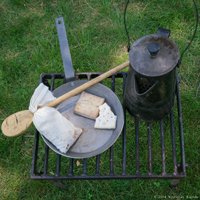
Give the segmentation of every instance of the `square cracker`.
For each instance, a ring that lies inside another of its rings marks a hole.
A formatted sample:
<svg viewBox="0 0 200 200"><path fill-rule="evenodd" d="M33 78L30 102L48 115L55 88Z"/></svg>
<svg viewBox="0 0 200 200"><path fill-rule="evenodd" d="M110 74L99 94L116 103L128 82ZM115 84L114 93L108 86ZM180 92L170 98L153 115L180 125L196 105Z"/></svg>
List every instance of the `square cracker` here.
<svg viewBox="0 0 200 200"><path fill-rule="evenodd" d="M79 115L92 119L94 119L94 120L98 117L99 113L99 106L100 106L105 102L105 98L102 98L88 93L83 91L75 107L74 112Z"/></svg>

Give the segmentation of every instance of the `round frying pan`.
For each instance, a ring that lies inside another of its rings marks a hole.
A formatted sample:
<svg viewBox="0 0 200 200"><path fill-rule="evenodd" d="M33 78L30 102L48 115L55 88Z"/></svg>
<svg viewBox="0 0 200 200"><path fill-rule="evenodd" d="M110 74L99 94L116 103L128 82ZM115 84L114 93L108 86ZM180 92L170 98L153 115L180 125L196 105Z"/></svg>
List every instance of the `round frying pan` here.
<svg viewBox="0 0 200 200"><path fill-rule="evenodd" d="M117 117L116 129L111 130L103 129L95 129L94 127L95 121L78 115L74 113L74 109L77 101L78 101L80 94L77 95L66 100L55 107L61 114L69 120L75 125L83 130L82 134L78 139L68 151L67 153L62 153L49 141L43 136L42 137L46 144L55 152L67 157L74 158L85 158L97 155L101 153L107 149L114 144L114 143L118 138L121 133L124 123L124 116L123 109L121 103L115 93L107 87L99 83L85 90L87 92L94 95L105 98L105 102L110 106L113 112ZM54 97L58 97L85 83L86 81L81 80L77 81L70 82L59 87L53 91Z"/></svg>
<svg viewBox="0 0 200 200"><path fill-rule="evenodd" d="M61 114L69 120L75 125L83 130L81 135L69 150L65 153L60 152L55 146L42 135L44 142L55 152L67 157L74 158L85 158L94 156L100 154L114 144L117 139L121 133L124 123L124 116L123 109L121 103L118 98L112 90L105 86L99 83L98 83L85 90L85 92L101 97L105 98L105 102L110 106L112 111L117 117L116 129L111 130L95 129L94 127L95 121L78 115L74 113L74 109L77 102L81 94L79 94L68 99L59 104L55 107ZM87 82L82 80L75 81L73 69L65 27L63 18L62 17L55 19L57 29L63 63L65 72L65 76L68 82L54 90L52 94L56 97L59 97L64 94L78 87Z"/></svg>

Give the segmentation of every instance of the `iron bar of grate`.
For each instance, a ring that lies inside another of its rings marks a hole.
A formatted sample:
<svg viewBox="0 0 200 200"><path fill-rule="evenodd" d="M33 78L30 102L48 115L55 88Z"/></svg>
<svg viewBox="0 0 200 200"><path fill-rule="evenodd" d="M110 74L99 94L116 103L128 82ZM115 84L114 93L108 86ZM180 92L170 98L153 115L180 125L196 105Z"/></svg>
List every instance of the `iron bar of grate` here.
<svg viewBox="0 0 200 200"><path fill-rule="evenodd" d="M139 124L138 119L135 119L135 145L136 159L136 174L140 175L139 174Z"/></svg>
<svg viewBox="0 0 200 200"><path fill-rule="evenodd" d="M114 162L113 155L114 157L113 153L114 155L113 146L111 146L110 149L110 173L108 174L113 175L114 175ZM112 79L110 80L112 80L112 84L111 88L114 93L115 91L115 77L116 76L112 75Z"/></svg>
<svg viewBox="0 0 200 200"><path fill-rule="evenodd" d="M37 161L38 149L39 137L39 133L36 129L35 131L35 135L34 144L33 154L32 163L31 174L35 175L36 173L37 175L36 169L37 165Z"/></svg>
<svg viewBox="0 0 200 200"><path fill-rule="evenodd" d="M123 134L122 145L122 175L126 175L126 109L124 104L123 102L124 117L124 121L125 121L122 133ZM126 82L126 74L123 74L123 96L124 94Z"/></svg>
<svg viewBox="0 0 200 200"><path fill-rule="evenodd" d="M88 180L105 179L140 179L181 179L185 178L185 175L173 176L175 175L165 175L167 176L159 175L152 175L154 176L145 175L139 174L141 175L136 174L132 175L118 175L114 174L116 175L99 175L101 176L93 175L88 175L82 176L84 175L79 176L73 175L75 176L69 176L65 175L57 177L58 176L48 176L50 175L43 176L45 175L39 176L35 176L31 175L31 178L35 180Z"/></svg>
<svg viewBox="0 0 200 200"><path fill-rule="evenodd" d="M184 143L183 130L182 117L181 104L180 97L179 84L178 71L176 71L176 79L177 85L176 83L177 95L177 99L178 109L179 125L180 140L181 154L181 161L182 173L184 174L186 173L185 158Z"/></svg>
<svg viewBox="0 0 200 200"><path fill-rule="evenodd" d="M69 173L68 175L71 176L73 176L73 158L70 158L70 162Z"/></svg>
<svg viewBox="0 0 200 200"><path fill-rule="evenodd" d="M46 176L47 174L48 167L48 163L49 149L48 145L46 143L45 148L45 154L44 167L44 171L43 175ZM50 91L53 91L54 89L55 76L54 73L51 77L51 80ZM58 167L60 167L59 165Z"/></svg>
<svg viewBox="0 0 200 200"><path fill-rule="evenodd" d="M99 166L100 162L100 155L97 155L96 158L96 171L95 175L99 176L100 174L99 170L100 170Z"/></svg>
<svg viewBox="0 0 200 200"><path fill-rule="evenodd" d="M51 91L55 90L54 89L55 76L56 75L52 75L51 82L50 92Z"/></svg>
<svg viewBox="0 0 200 200"><path fill-rule="evenodd" d="M63 80L63 84L67 83L66 82L66 78L64 76Z"/></svg>
<svg viewBox="0 0 200 200"><path fill-rule="evenodd" d="M177 175L177 162L176 151L175 136L174 124L173 111L170 113L170 119L171 131L172 145L173 159L173 166L174 170L173 174L176 175Z"/></svg>
<svg viewBox="0 0 200 200"><path fill-rule="evenodd" d="M56 176L60 176L60 172L61 162L61 155L57 154L57 163L56 172Z"/></svg>
<svg viewBox="0 0 200 200"><path fill-rule="evenodd" d="M69 174L60 174L62 156L57 153L57 163L55 176L49 176L47 172L48 172L48 164L49 150L48 146L45 146L44 171L43 173L38 173L37 166L37 159L38 155L39 137L39 133L36 129L34 144L32 165L31 172L31 178L35 180L50 180L51 182L55 182L55 184L60 185L55 181L62 180L75 180L98 179L132 179L136 178L147 179L151 178L166 179L180 179L185 178L186 174L185 168L188 166L185 162L184 141L183 134L182 119L180 99L178 79L178 73L177 76L177 98L179 125L180 142L181 154L181 164L177 163L174 123L173 115L173 111L171 112L170 117L171 143L172 141L173 167L174 171L171 175L166 173L165 152L165 146L164 129L163 120L160 121L161 143L162 174L153 174L152 158L151 123L147 123L148 144L148 166L149 170L148 174L142 175L139 170L140 170L139 143L139 121L135 118L135 149L136 155L135 159L136 163L136 174L127 174L126 171L126 122L122 132L122 172L120 175L114 174L114 150L113 145L110 149L110 172L106 175L101 175L100 170L100 155L96 155L96 170L94 175L87 175L87 159L83 159L83 171L82 175L78 176L74 174L73 169L74 161L72 158L68 158L62 157L69 160ZM66 83L65 75L62 73L49 73L47 74L41 74L40 81L49 86L50 90L54 89L55 80L59 79L63 80L63 84ZM121 73L117 73L109 78L110 78L112 82L111 89L115 91L116 78L123 78L123 92L125 87L127 74L125 71ZM80 78L89 80L96 77L102 73L76 73L75 75L76 79L80 79ZM126 121L126 110L123 104L125 123ZM181 173L178 173L178 168L181 168Z"/></svg>
<svg viewBox="0 0 200 200"><path fill-rule="evenodd" d="M153 174L152 163L152 149L151 134L151 123L147 123L147 127L148 137L148 155L149 169L149 175L152 175Z"/></svg>
<svg viewBox="0 0 200 200"><path fill-rule="evenodd" d="M39 137L39 131L38 133L37 129L35 129L35 137L34 142L33 155L32 162L31 175L34 176L37 174L38 174L36 169L37 167L37 159L38 153ZM49 82L45 79L43 79L43 75L41 74L40 78L39 83L43 83L42 82L46 84ZM52 76L47 76L50 77Z"/></svg>
<svg viewBox="0 0 200 200"><path fill-rule="evenodd" d="M113 155L114 151L113 153L113 146L111 146L110 149L110 171L109 175L114 175L114 168Z"/></svg>
<svg viewBox="0 0 200 200"><path fill-rule="evenodd" d="M83 160L83 171L82 176L86 176L87 175L86 171L87 165L87 159L85 157Z"/></svg>
<svg viewBox="0 0 200 200"><path fill-rule="evenodd" d="M48 165L48 158L49 152L49 148L46 144L45 146L45 153L44 166L44 171L43 175L46 176L47 175Z"/></svg>
<svg viewBox="0 0 200 200"><path fill-rule="evenodd" d="M162 164L162 175L165 176L166 175L166 171L165 158L165 151L164 136L164 125L163 118L160 122L160 126L161 136L161 150Z"/></svg>

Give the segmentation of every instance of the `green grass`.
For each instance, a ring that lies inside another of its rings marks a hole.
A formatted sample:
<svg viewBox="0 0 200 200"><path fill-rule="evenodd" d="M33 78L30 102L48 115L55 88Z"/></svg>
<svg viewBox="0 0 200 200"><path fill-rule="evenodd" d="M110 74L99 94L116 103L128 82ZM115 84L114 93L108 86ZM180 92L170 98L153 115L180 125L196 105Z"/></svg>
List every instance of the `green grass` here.
<svg viewBox="0 0 200 200"><path fill-rule="evenodd" d="M0 103L0 122L2 123L5 118L14 113L28 108L30 98L34 90L38 85L38 81L41 73L64 73L55 21L57 17L64 17L73 65L75 72L101 72L106 71L128 60L128 54L126 50L127 39L123 23L123 14L126 1L116 0L104 0L100 1L88 0L55 1L27 0L0 0L0 7ZM199 27L196 36L188 51L184 55L181 67L178 69L181 80L180 86L183 120L186 161L190 165L187 169L187 177L174 188L169 187L170 180L121 180L63 181L68 186L65 191L46 181L34 181L30 179L30 174L34 137L24 137L34 135L34 126L30 127L23 135L13 138L5 137L1 132L0 137L0 199L124 199L153 199L162 195L178 197L191 195L200 197L199 191L200 185L200 171L199 167L200 145L200 90L197 94L197 89L200 82L200 56L199 45L200 37ZM168 0L135 0L130 2L127 12L127 27L130 34L131 44L138 39L146 35L156 33L160 26L171 30L170 38L175 41L182 53L191 38L195 27L195 11L192 0ZM131 133L134 131L134 119L127 114L127 173L131 174L135 173L135 140ZM153 147L153 167L154 173L161 173L160 140L160 135L157 123L153 123L152 141ZM145 123L140 123L140 141L141 173L144 174L148 172L147 160L148 156L146 127ZM169 119L165 119L165 127L167 172L172 174L172 158L169 125ZM114 145L115 152L114 157L115 161L114 170L116 174L120 174L122 169L121 162L121 148L122 136ZM109 174L109 150L101 154L100 169L102 174ZM56 154L50 150L48 174L55 175L56 159ZM40 138L40 154L38 160L38 169L43 170L44 150L44 142ZM95 158L88 158L88 174L95 174ZM120 79L116 83L116 93L122 100L122 83ZM69 167L69 161L62 157L62 174L66 173ZM81 166L74 166L74 172L80 175L83 171ZM178 135L176 141L178 155L180 154L179 147L180 147ZM196 0L199 7L200 1ZM178 128L176 124L176 131L178 133ZM81 165L83 160L79 159ZM180 162L180 155L177 161ZM176 123L178 119L174 117ZM109 81L105 83L110 85Z"/></svg>

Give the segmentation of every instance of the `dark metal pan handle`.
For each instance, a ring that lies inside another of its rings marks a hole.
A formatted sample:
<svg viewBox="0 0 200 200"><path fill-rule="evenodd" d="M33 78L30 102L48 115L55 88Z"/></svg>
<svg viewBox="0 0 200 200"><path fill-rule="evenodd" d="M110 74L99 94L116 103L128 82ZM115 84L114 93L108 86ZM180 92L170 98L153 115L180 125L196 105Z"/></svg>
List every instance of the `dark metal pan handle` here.
<svg viewBox="0 0 200 200"><path fill-rule="evenodd" d="M60 46L61 52L63 63L65 75L66 81L69 82L75 80L75 76L74 74L73 67L72 63L71 56L69 48L67 36L65 26L63 17L60 17L55 19L58 35Z"/></svg>

